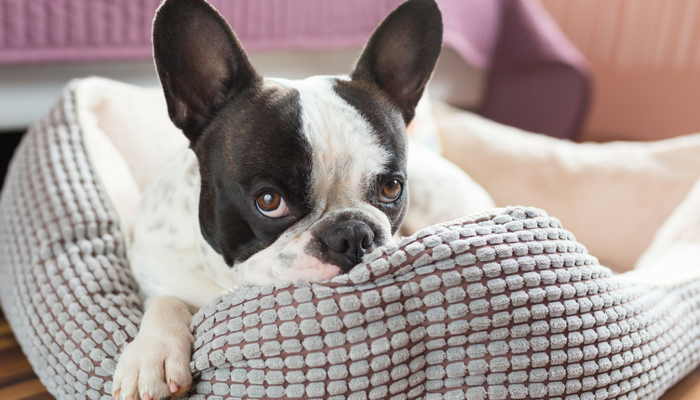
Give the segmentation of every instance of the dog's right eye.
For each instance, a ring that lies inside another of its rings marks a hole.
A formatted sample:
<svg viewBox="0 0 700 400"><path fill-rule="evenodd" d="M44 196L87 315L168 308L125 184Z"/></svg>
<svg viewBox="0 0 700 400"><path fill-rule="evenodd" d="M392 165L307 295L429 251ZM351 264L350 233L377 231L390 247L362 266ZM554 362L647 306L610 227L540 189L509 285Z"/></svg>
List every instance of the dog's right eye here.
<svg viewBox="0 0 700 400"><path fill-rule="evenodd" d="M403 186L401 182L397 179L393 179L384 184L379 196L379 201L383 203L391 203L397 200L401 196Z"/></svg>
<svg viewBox="0 0 700 400"><path fill-rule="evenodd" d="M272 192L266 192L257 197L256 201L256 205L259 211L264 215L271 218L279 218L290 214L290 211L282 197L278 193Z"/></svg>

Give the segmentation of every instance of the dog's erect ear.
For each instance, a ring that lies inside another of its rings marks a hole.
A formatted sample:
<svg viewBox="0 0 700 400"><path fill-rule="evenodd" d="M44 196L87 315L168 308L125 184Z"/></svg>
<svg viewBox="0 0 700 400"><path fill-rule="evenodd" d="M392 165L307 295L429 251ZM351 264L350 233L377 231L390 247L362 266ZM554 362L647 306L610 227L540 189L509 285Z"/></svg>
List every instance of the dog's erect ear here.
<svg viewBox="0 0 700 400"><path fill-rule="evenodd" d="M415 115L415 109L434 68L441 50L443 28L440 10L434 0L409 0L392 12L380 25L371 36L350 77L354 80L362 80L376 83L400 108L407 125Z"/></svg>
<svg viewBox="0 0 700 400"><path fill-rule="evenodd" d="M260 78L251 65L242 47L230 27L220 14L204 0L165 0L157 12L153 27L153 50L156 67L166 98L169 115L174 124L194 143L206 122L226 101L247 88L258 83Z"/></svg>

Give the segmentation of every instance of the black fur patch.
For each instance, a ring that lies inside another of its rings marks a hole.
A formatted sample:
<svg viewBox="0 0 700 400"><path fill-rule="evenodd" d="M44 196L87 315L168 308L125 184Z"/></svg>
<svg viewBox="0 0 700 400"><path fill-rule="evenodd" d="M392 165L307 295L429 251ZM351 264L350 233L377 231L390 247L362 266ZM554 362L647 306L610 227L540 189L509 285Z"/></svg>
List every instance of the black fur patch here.
<svg viewBox="0 0 700 400"><path fill-rule="evenodd" d="M204 238L225 260L228 265L242 261L272 244L285 230L309 213L313 206L310 185L312 163L311 150L303 135L298 92L293 89L274 87L252 90L236 98L220 110L193 148L199 160L202 183L200 202L200 223ZM289 216L273 219L262 215L255 206L255 199L266 190L275 190L282 195L291 212Z"/></svg>

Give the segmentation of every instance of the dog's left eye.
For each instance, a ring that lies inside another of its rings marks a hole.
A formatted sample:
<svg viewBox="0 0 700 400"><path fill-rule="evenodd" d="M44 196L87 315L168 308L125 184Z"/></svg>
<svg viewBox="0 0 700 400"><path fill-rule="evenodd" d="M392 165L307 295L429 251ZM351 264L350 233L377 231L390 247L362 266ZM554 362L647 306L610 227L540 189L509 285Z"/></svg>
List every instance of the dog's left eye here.
<svg viewBox="0 0 700 400"><path fill-rule="evenodd" d="M259 211L264 215L271 218L279 218L290 214L290 211L282 197L278 193L272 192L266 192L257 197L256 201L256 205Z"/></svg>
<svg viewBox="0 0 700 400"><path fill-rule="evenodd" d="M402 183L397 179L392 179L385 183L380 192L379 199L382 203L391 203L397 200L400 196L402 192Z"/></svg>

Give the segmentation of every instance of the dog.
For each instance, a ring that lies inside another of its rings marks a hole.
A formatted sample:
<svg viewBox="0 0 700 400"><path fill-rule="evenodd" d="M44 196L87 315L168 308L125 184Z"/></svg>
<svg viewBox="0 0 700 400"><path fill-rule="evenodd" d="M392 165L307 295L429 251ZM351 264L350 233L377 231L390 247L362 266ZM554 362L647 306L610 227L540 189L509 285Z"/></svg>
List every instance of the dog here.
<svg viewBox="0 0 700 400"><path fill-rule="evenodd" d="M129 255L132 270L147 303L137 337L124 350L119 359L112 388L115 399L146 400L183 396L192 383L189 366L194 339L188 327L192 314L228 287L280 282L321 281L349 271L367 253L390 242L402 224L408 209L406 130L441 52L443 26L440 12L434 0L408 0L391 13L372 34L351 73L346 76L318 76L296 81L261 77L252 66L233 31L217 11L204 0L165 0L156 13L153 29L154 59L172 121L189 140L189 146L169 162L146 188L136 214L132 246Z"/></svg>

